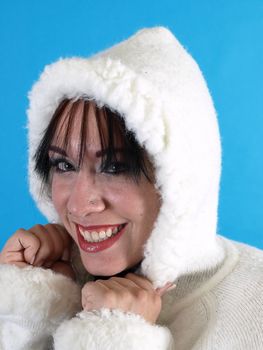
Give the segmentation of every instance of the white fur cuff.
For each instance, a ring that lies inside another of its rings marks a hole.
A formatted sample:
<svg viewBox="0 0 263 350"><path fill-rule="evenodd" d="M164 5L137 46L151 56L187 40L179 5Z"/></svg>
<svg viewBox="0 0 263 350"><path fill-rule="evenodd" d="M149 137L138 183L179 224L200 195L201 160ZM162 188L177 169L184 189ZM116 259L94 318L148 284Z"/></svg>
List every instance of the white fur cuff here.
<svg viewBox="0 0 263 350"><path fill-rule="evenodd" d="M101 309L101 310L90 312L84 311L78 314L78 316L69 321L64 322L57 330L54 338L56 350L119 350L136 350L140 349L163 350L172 349L173 342L171 334L167 328L155 325L151 325L138 315L127 313L117 310Z"/></svg>
<svg viewBox="0 0 263 350"><path fill-rule="evenodd" d="M52 332L64 319L72 317L76 312L80 310L80 289L73 281L64 276L45 269L33 267L19 268L13 265L0 265L0 319L13 322L27 328L34 329L39 328L37 331L47 333Z"/></svg>

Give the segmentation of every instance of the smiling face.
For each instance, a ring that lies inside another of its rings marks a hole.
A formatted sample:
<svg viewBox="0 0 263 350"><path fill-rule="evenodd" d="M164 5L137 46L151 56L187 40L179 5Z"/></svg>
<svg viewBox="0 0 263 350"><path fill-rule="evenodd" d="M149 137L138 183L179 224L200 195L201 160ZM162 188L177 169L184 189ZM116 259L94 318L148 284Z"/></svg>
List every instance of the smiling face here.
<svg viewBox="0 0 263 350"><path fill-rule="evenodd" d="M117 136L114 142L114 150L115 154L113 158L105 162L104 156L105 150L101 144L101 131L98 127L95 104L90 102L87 114L87 124L84 131L82 122L84 100L77 105L65 148L65 137L67 125L66 118L69 109L73 106L69 103L63 112L55 136L49 147L49 155L51 167L51 197L56 210L60 217L61 221L78 246L83 264L88 272L94 275L101 275L108 276L116 274L135 265L143 259L143 248L152 230L160 208L160 198L152 182L143 174L139 174L136 181L130 173L130 167L127 161L127 149ZM85 146L81 151L80 136L85 134ZM149 160L145 159L145 163L148 170L151 168ZM105 128L107 123L103 121L101 129ZM107 131L104 136L107 147ZM79 161L81 152L83 153L81 162Z"/></svg>

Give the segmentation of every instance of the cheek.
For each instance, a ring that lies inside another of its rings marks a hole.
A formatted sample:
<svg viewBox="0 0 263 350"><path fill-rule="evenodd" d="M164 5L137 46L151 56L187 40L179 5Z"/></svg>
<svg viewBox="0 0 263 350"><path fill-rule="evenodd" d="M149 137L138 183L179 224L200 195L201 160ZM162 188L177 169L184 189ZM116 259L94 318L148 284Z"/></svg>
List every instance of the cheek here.
<svg viewBox="0 0 263 350"><path fill-rule="evenodd" d="M104 192L112 208L116 210L124 217L136 223L140 223L148 225L153 224L159 212L160 204L159 196L156 191L153 185L148 183L138 184L128 181L121 186L112 187L110 191L106 187Z"/></svg>
<svg viewBox="0 0 263 350"><path fill-rule="evenodd" d="M52 180L51 189L51 198L54 206L59 215L59 216L63 216L63 215L64 210L65 212L68 195L67 185L66 187L65 184L57 179L55 175Z"/></svg>
<svg viewBox="0 0 263 350"><path fill-rule="evenodd" d="M107 201L110 208L124 214L126 213L127 217L130 216L134 213L140 212L140 208L142 207L142 199L137 187L129 181L120 184L116 183L108 185L103 189L104 197Z"/></svg>
<svg viewBox="0 0 263 350"><path fill-rule="evenodd" d="M138 214L140 222L142 226L142 229L149 235L152 230L153 226L157 218L160 208L161 203L159 194L158 194L156 190L152 184L146 183L142 188L139 194L138 195L140 205Z"/></svg>

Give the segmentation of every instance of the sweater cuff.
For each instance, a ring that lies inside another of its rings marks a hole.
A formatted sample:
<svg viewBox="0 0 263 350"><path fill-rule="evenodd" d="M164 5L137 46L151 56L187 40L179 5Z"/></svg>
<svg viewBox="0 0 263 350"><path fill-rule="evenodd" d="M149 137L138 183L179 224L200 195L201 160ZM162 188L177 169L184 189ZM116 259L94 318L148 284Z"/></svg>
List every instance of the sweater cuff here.
<svg viewBox="0 0 263 350"><path fill-rule="evenodd" d="M64 322L57 330L54 337L55 345L55 350L69 350L73 349L84 350L92 350L94 349L101 350L105 349L110 350L136 350L140 349L163 350L173 349L173 340L170 331L164 327L156 325L152 325L144 320L141 316L130 313L125 313L119 310L103 309L91 312L83 311L71 320Z"/></svg>
<svg viewBox="0 0 263 350"><path fill-rule="evenodd" d="M70 279L60 274L55 273L51 270L29 266L25 268L20 268L13 265L0 265L0 319L3 321L12 322L29 329L33 329L39 333L52 333L63 320L72 317L76 312L80 310L80 287Z"/></svg>

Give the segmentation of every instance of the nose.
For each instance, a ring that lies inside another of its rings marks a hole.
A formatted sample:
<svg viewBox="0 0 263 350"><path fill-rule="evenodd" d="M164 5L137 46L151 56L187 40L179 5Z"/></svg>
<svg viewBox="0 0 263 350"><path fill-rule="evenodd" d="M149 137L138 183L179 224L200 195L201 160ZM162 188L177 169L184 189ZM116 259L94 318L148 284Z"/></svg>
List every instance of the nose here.
<svg viewBox="0 0 263 350"><path fill-rule="evenodd" d="M80 172L76 177L71 189L70 190L70 194L68 198L67 207L68 212L72 215L76 217L84 217L89 215L93 213L99 213L105 210L106 205L99 185L96 183L94 175Z"/></svg>

